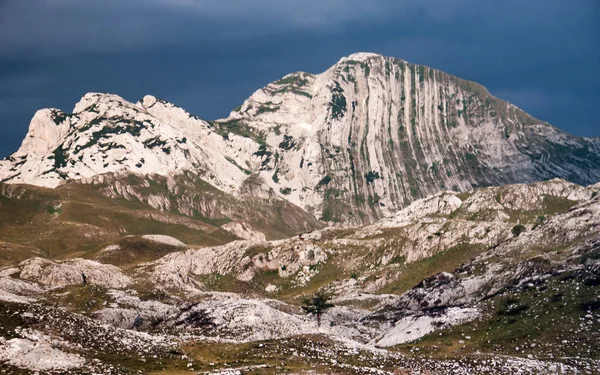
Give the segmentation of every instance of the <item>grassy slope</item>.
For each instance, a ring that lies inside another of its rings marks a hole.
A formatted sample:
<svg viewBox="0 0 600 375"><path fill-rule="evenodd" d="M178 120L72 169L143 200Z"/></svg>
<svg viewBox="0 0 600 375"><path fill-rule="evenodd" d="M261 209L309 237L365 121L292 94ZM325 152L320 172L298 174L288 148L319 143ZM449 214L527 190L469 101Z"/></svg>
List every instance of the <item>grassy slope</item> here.
<svg viewBox="0 0 600 375"><path fill-rule="evenodd" d="M81 256L88 252L97 250L125 235L138 234L166 234L177 237L191 245L213 245L225 243L235 238L223 230L218 230L200 222L198 224L210 229L206 231L195 230L182 225L168 224L137 217L136 213L141 211L125 207L119 201L104 197L89 185L79 185L63 189L52 190L27 186L21 188L27 191L20 199L1 197L0 235L5 241L18 245L39 249L43 256L54 258Z"/></svg>
<svg viewBox="0 0 600 375"><path fill-rule="evenodd" d="M450 358L460 357L477 351L522 356L532 355L541 359L551 359L580 356L590 358L600 358L600 349L597 344L600 337L600 321L596 318L589 318L589 314L596 314L600 311L598 275L565 273L557 275L545 283L520 290L512 289L481 304L483 313L481 318L469 323L431 334L413 343L401 345L397 349L408 354L418 347L420 355Z"/></svg>
<svg viewBox="0 0 600 375"><path fill-rule="evenodd" d="M7 189L16 189L20 194L0 195L0 237L6 244L0 252L0 264L7 264L35 255L53 258L64 258L76 256L95 257L103 247L120 241L121 237L129 235L160 234L172 236L191 246L213 246L226 243L238 238L217 226L232 220L244 220L273 238L286 237L321 225L315 220L311 220L309 214L286 202L278 201L254 200L246 202L237 200L199 180L182 182L187 194L197 201L198 206L204 204L214 208L209 217L194 210L193 216L188 217L173 209L165 212L154 209L143 201L131 196L127 197L109 198L101 193L108 185L85 185L71 182L54 189L48 189L24 185L7 187ZM132 175L124 178L141 196L162 196L171 201L171 207L177 207L177 200L182 194L169 192L165 178L144 179L138 176ZM131 250L137 247L140 260L133 257L125 262L147 261L165 254L165 250L147 249L137 246L126 246Z"/></svg>

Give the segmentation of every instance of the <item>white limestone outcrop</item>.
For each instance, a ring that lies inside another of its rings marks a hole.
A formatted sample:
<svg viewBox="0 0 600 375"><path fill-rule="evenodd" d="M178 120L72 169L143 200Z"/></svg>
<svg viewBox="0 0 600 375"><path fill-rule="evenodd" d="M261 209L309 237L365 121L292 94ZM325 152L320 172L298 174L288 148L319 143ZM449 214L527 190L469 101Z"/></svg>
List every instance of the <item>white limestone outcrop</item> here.
<svg viewBox="0 0 600 375"><path fill-rule="evenodd" d="M529 116L513 105L493 97L483 87L430 68L374 54L359 53L344 58L321 74L293 73L256 91L227 118L208 123L167 102L147 95L135 105L114 94L87 93L69 115L54 109L40 110L32 119L29 132L19 150L0 163L0 178L3 182L55 187L67 180L87 181L105 173L155 174L170 177L189 171L221 190L242 197L282 198L329 222L355 225L369 223L394 214L414 201L447 189L466 191L475 187L539 181L558 177L585 185L600 181L600 140L573 137ZM172 202L158 195L146 199L155 209L170 210ZM115 194L127 195L133 192L125 186L115 187Z"/></svg>
<svg viewBox="0 0 600 375"><path fill-rule="evenodd" d="M104 264L95 261L84 259L73 259L62 261L54 261L36 257L24 261L19 264L20 271L19 276L22 279L34 281L49 287L62 287L66 286L86 283L98 285L110 288L124 288L132 284L134 280L127 276L116 266Z"/></svg>
<svg viewBox="0 0 600 375"><path fill-rule="evenodd" d="M266 240L265 234L252 228L249 224L239 221L234 221L223 225L220 227L225 230L242 239L257 242L265 242Z"/></svg>

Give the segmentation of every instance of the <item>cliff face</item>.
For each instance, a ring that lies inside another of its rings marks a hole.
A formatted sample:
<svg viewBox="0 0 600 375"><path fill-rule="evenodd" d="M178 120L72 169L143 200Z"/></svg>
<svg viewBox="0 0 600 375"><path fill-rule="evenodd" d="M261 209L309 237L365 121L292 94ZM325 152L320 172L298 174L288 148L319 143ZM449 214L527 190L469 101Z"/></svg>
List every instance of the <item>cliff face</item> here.
<svg viewBox="0 0 600 375"><path fill-rule="evenodd" d="M278 165L273 172L282 186L292 188L291 200L314 210L325 219L349 222L369 222L397 211L415 199L433 194L442 189L467 190L473 187L532 181L560 177L582 184L589 184L600 179L600 151L598 139L586 139L570 136L545 123L533 118L511 104L493 97L481 86L424 66L414 65L401 60L370 54L356 54L343 59L323 74L313 75L302 73L292 74L258 91L222 124L244 124L267 134L266 140L280 155Z"/></svg>
<svg viewBox="0 0 600 375"><path fill-rule="evenodd" d="M54 187L67 180L87 178L110 172L124 171L173 177L185 171L191 172L219 189L240 197L279 197L303 208L322 220L347 224L367 223L396 212L413 201L445 189L463 191L479 186L536 181L558 177L585 185L600 181L600 141L571 136L528 115L516 107L491 96L483 87L430 68L383 56L360 53L344 58L322 74L294 73L257 91L226 119L206 122L171 104L149 96L134 105L113 94L87 94L69 115L57 110L41 110L33 118L29 133L18 151L0 163L0 180L9 183L23 183Z"/></svg>

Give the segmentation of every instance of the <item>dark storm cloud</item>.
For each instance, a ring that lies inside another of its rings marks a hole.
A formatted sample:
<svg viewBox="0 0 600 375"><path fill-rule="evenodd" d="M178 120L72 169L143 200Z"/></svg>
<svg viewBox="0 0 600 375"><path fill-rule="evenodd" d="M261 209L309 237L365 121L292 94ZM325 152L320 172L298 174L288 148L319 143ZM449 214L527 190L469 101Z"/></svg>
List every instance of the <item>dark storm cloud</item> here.
<svg viewBox="0 0 600 375"><path fill-rule="evenodd" d="M25 1L5 0L0 10L0 55L26 53L30 56L47 54L64 53L120 51L193 42L224 41L235 39L246 39L278 32L311 30L322 31L338 30L348 24L360 26L386 23L393 20L429 26L443 24L450 25L461 19L477 22L489 28L505 29L503 14L510 18L511 28L532 28L537 24L546 22L545 17L564 16L560 0L531 0L527 2L520 0L487 1L467 0L303 0L110 0L29 0Z"/></svg>
<svg viewBox="0 0 600 375"><path fill-rule="evenodd" d="M149 93L165 98L207 119L222 117L257 88L292 71L321 72L345 55L360 51L376 52L431 66L486 85L493 94L516 104L534 115L572 133L590 136L600 135L600 76L599 3L595 0L487 0L331 0L327 1L255 0L26 0L0 0L0 128L5 135L0 141L0 156L16 149L35 110L42 107L57 107L69 111L80 97L88 91L112 92L134 101Z"/></svg>
<svg viewBox="0 0 600 375"><path fill-rule="evenodd" d="M227 0L223 1L189 0L114 0L92 1L70 0L43 0L9 1L4 5L0 15L0 53L4 55L50 55L60 53L127 51L159 46L183 44L193 42L224 41L251 38L277 32L298 31L307 29L332 30L345 23L359 21L376 22L389 17L391 9L396 15L406 10L389 1L373 0L368 2L351 0L307 0L303 1L279 0ZM415 5L411 1L406 3L411 10Z"/></svg>

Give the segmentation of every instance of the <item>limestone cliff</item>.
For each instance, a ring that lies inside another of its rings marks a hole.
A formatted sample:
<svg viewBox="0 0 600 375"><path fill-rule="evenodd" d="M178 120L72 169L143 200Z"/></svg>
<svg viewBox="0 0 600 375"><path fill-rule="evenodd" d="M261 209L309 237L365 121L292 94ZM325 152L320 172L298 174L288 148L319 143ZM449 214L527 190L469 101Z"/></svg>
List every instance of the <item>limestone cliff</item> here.
<svg viewBox="0 0 600 375"><path fill-rule="evenodd" d="M218 189L241 198L284 199L304 209L323 221L350 224L369 223L397 212L415 200L432 195L441 190L467 191L475 187L539 181L558 177L583 185L600 181L600 140L572 136L528 115L513 105L493 97L481 85L460 79L434 69L374 54L360 53L342 59L323 74L293 73L257 91L226 119L206 122L171 104L149 95L134 105L115 95L91 93L83 97L70 115L54 109L40 110L33 118L29 131L19 151L0 162L0 181L55 187L67 180L83 180L107 173L122 172L173 177L189 171Z"/></svg>

